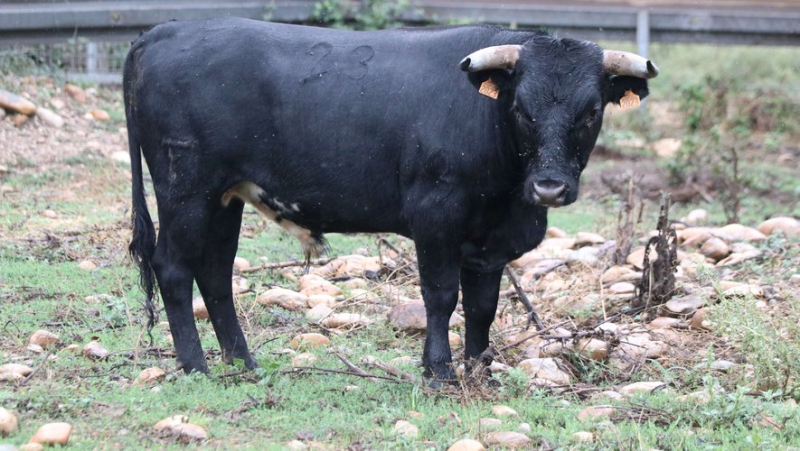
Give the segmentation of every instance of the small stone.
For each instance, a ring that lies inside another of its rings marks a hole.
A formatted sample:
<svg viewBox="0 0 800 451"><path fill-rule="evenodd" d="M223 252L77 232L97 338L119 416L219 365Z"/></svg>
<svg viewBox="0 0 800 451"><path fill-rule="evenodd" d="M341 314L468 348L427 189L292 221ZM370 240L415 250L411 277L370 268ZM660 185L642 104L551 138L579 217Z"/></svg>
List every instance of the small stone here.
<svg viewBox="0 0 800 451"><path fill-rule="evenodd" d="M685 324L683 321L677 318L669 317L657 317L647 325L648 328L653 329L665 329L669 328L678 327Z"/></svg>
<svg viewBox="0 0 800 451"><path fill-rule="evenodd" d="M407 412L408 416L413 417L411 418L419 419L424 417L424 414L418 411L413 410L409 410L411 411Z"/></svg>
<svg viewBox="0 0 800 451"><path fill-rule="evenodd" d="M30 117L26 115L21 114L17 114L13 116L13 125L18 128L21 127L29 121Z"/></svg>
<svg viewBox="0 0 800 451"><path fill-rule="evenodd" d="M44 445L65 445L68 443L72 430L72 425L64 422L58 422L54 423L49 423L40 427L30 441Z"/></svg>
<svg viewBox="0 0 800 451"><path fill-rule="evenodd" d="M613 400L619 400L623 398L621 394L615 391L611 390L606 390L595 394L590 398L593 400L600 400L604 399Z"/></svg>
<svg viewBox="0 0 800 451"><path fill-rule="evenodd" d="M330 344L330 339L318 333L306 333L295 336L291 341L290 346L296 350L302 347L311 348L317 348L324 347Z"/></svg>
<svg viewBox="0 0 800 451"><path fill-rule="evenodd" d="M41 107L36 110L36 116L44 123L54 128L62 128L65 122L63 118L52 110L45 108Z"/></svg>
<svg viewBox="0 0 800 451"><path fill-rule="evenodd" d="M597 255L596 248L588 247L581 247L583 248L569 252L566 259L568 265L573 268L578 268L583 267L592 268L600 266L600 261Z"/></svg>
<svg viewBox="0 0 800 451"><path fill-rule="evenodd" d="M460 346L462 341L460 335L449 330L448 335L448 340L451 347L452 348L454 348Z"/></svg>
<svg viewBox="0 0 800 451"><path fill-rule="evenodd" d="M560 385L567 385L571 382L569 375L559 369L556 358L532 358L521 361L517 367L526 373L530 377L535 379L542 379Z"/></svg>
<svg viewBox="0 0 800 451"><path fill-rule="evenodd" d="M306 296L317 294L324 294L332 296L337 296L342 294L342 290L340 288L318 275L312 274L308 274L300 278L299 288L301 293Z"/></svg>
<svg viewBox="0 0 800 451"><path fill-rule="evenodd" d="M104 122L110 120L110 116L108 112L104 110L100 109L95 109L91 110L91 115L95 120Z"/></svg>
<svg viewBox="0 0 800 451"><path fill-rule="evenodd" d="M581 431L573 434L573 438L578 442L585 443L590 443L594 441L594 434L590 432L585 431Z"/></svg>
<svg viewBox="0 0 800 451"><path fill-rule="evenodd" d="M274 288L262 293L256 297L256 302L262 305L269 306L278 306L287 310L298 310L307 307L308 297L305 295L288 289L280 288Z"/></svg>
<svg viewBox="0 0 800 451"><path fill-rule="evenodd" d="M44 350L42 346L33 343L29 343L26 349L37 354L44 352Z"/></svg>
<svg viewBox="0 0 800 451"><path fill-rule="evenodd" d="M607 406L600 406L596 407L592 406L593 407L587 407L581 410L577 415L577 419L580 421L592 420L593 421L601 421L606 419L615 413L615 409L611 407Z"/></svg>
<svg viewBox="0 0 800 451"><path fill-rule="evenodd" d="M567 233L561 229L560 228L551 226L546 229L546 232L545 237L548 238L567 238Z"/></svg>
<svg viewBox="0 0 800 451"><path fill-rule="evenodd" d="M591 338L585 338L578 341L576 350L582 354L596 361L602 361L606 359L608 355L609 349L608 343L602 340Z"/></svg>
<svg viewBox="0 0 800 451"><path fill-rule="evenodd" d="M494 418L479 418L479 424L482 429L499 429L502 424L502 420Z"/></svg>
<svg viewBox="0 0 800 451"><path fill-rule="evenodd" d="M678 239L678 243L681 244L685 247L694 247L702 245L707 240L713 236L711 231L712 230L706 227L693 227L675 232Z"/></svg>
<svg viewBox="0 0 800 451"><path fill-rule="evenodd" d="M325 304L319 304L304 313L307 320L313 323L317 323L332 314L333 310Z"/></svg>
<svg viewBox="0 0 800 451"><path fill-rule="evenodd" d="M691 314L704 305L705 301L697 294L690 294L676 299L672 299L664 304L664 306L669 313L680 315L686 315Z"/></svg>
<svg viewBox="0 0 800 451"><path fill-rule="evenodd" d="M652 143L652 148L658 157L669 158L675 157L682 144L682 140L675 138L663 138Z"/></svg>
<svg viewBox="0 0 800 451"><path fill-rule="evenodd" d="M29 339L29 344L37 345L43 348L47 348L52 345L56 344L60 341L58 335L45 330L38 330L33 333Z"/></svg>
<svg viewBox="0 0 800 451"><path fill-rule="evenodd" d="M398 420L395 424L394 429L396 432L408 438L416 438L419 433L419 428L411 423L407 421L403 420Z"/></svg>
<svg viewBox="0 0 800 451"><path fill-rule="evenodd" d="M96 269L97 265L93 262L89 260L84 260L79 263L78 267L83 270L90 271L92 271Z"/></svg>
<svg viewBox="0 0 800 451"><path fill-rule="evenodd" d="M133 384L135 386L139 386L157 383L165 379L166 373L164 370L157 367L151 367L144 370L138 375Z"/></svg>
<svg viewBox="0 0 800 451"><path fill-rule="evenodd" d="M93 340L84 346L82 351L85 356L90 359L96 360L100 360L105 358L109 355L109 351L102 347L98 341Z"/></svg>
<svg viewBox="0 0 800 451"><path fill-rule="evenodd" d="M241 294L249 290L249 284L246 278L239 276L233 276L231 280L232 290L233 294Z"/></svg>
<svg viewBox="0 0 800 451"><path fill-rule="evenodd" d="M305 352L307 353L302 353L297 355L293 357L291 363L292 367L304 367L313 366L319 359L313 354Z"/></svg>
<svg viewBox="0 0 800 451"><path fill-rule="evenodd" d="M490 446L497 446L514 449L517 448L525 448L531 445L531 439L524 434L518 432L508 431L495 431L497 432L492 432L486 435L485 443Z"/></svg>
<svg viewBox="0 0 800 451"><path fill-rule="evenodd" d="M80 103L86 103L87 100L85 91L81 88L75 85L71 84L65 84L64 91L74 100Z"/></svg>
<svg viewBox="0 0 800 451"><path fill-rule="evenodd" d="M689 212L681 221L695 226L704 225L708 222L709 216L707 211L703 209L696 209Z"/></svg>
<svg viewBox="0 0 800 451"><path fill-rule="evenodd" d="M203 440L207 439L207 432L202 427L188 422L188 418L184 415L176 415L159 421L153 428L158 432L166 432L183 437L195 440Z"/></svg>
<svg viewBox="0 0 800 451"><path fill-rule="evenodd" d="M692 317L690 323L690 327L694 329L712 330L713 326L713 322L706 319L707 314L710 310L710 307L698 309Z"/></svg>
<svg viewBox="0 0 800 451"><path fill-rule="evenodd" d="M198 296L192 300L192 304L193 314L196 319L209 319L209 313L202 297Z"/></svg>
<svg viewBox="0 0 800 451"><path fill-rule="evenodd" d="M496 416L500 417L511 416L518 416L517 411L507 406L501 405L496 405L492 407L492 413Z"/></svg>
<svg viewBox="0 0 800 451"><path fill-rule="evenodd" d="M36 105L24 98L5 90L0 89L0 108L8 110L19 114L17 115L23 115L28 116L34 114L36 111Z"/></svg>
<svg viewBox="0 0 800 451"><path fill-rule="evenodd" d="M712 259L718 261L726 257L731 253L731 249L722 239L715 237L710 237L701 247L700 252L707 257Z"/></svg>
<svg viewBox="0 0 800 451"><path fill-rule="evenodd" d="M764 295L764 291L761 287L754 285L746 284L744 285L740 285L729 288L722 293L723 297L729 298L732 297L745 297L750 296L757 297L761 297Z"/></svg>
<svg viewBox="0 0 800 451"><path fill-rule="evenodd" d="M479 441L472 439L462 439L453 443L446 451L484 451L486 448Z"/></svg>
<svg viewBox="0 0 800 451"><path fill-rule="evenodd" d="M555 250L570 250L574 248L576 244L576 240L569 238L547 238L540 243L539 248L541 250L547 251L548 250L552 251Z"/></svg>
<svg viewBox="0 0 800 451"><path fill-rule="evenodd" d="M364 279L357 277L355 277L348 280L343 284L345 288L349 290L360 289L365 289L369 287L369 283Z"/></svg>
<svg viewBox="0 0 800 451"><path fill-rule="evenodd" d="M370 323L370 320L364 315L353 313L336 313L324 318L320 323L322 326L330 329L344 329L364 326Z"/></svg>
<svg viewBox="0 0 800 451"><path fill-rule="evenodd" d="M760 241L766 239L766 235L756 229L738 224L730 224L723 227L716 229L716 231L726 237L730 237L733 241Z"/></svg>
<svg viewBox="0 0 800 451"><path fill-rule="evenodd" d="M631 395L639 393L650 393L664 385L663 381L645 381L628 384L618 390L623 395Z"/></svg>
<svg viewBox="0 0 800 451"><path fill-rule="evenodd" d="M627 294L634 293L636 288L632 283L626 282L619 282L612 285L608 288L608 294Z"/></svg>
<svg viewBox="0 0 800 451"><path fill-rule="evenodd" d="M610 283L614 283L618 282L622 278L634 272L633 270L627 267L623 266L613 266L602 274L601 278L601 282L605 284Z"/></svg>
<svg viewBox="0 0 800 451"><path fill-rule="evenodd" d="M0 407L0 436L4 437L16 432L18 428L18 419L14 413L4 408Z"/></svg>
<svg viewBox="0 0 800 451"><path fill-rule="evenodd" d="M772 218L765 221L760 224L757 229L763 234L768 236L776 232L780 232L787 237L795 237L800 236L800 221L790 217L775 217L777 218Z"/></svg>
<svg viewBox="0 0 800 451"><path fill-rule="evenodd" d="M528 423L523 422L518 426L518 430L524 433L530 433L532 429L530 424Z"/></svg>
<svg viewBox="0 0 800 451"><path fill-rule="evenodd" d="M250 268L251 267L250 263L247 259L240 257L234 257L233 267L236 271L241 272Z"/></svg>
<svg viewBox="0 0 800 451"><path fill-rule="evenodd" d="M628 256L626 260L628 264L630 264L636 268L642 270L644 266L645 248L642 246L634 249ZM649 261L651 262L655 261L658 257L656 251L650 246L649 257Z"/></svg>
<svg viewBox="0 0 800 451"><path fill-rule="evenodd" d="M578 232L576 236L576 241L575 245L579 247L597 245L605 243L606 239L600 235L595 233L585 232Z"/></svg>
<svg viewBox="0 0 800 451"><path fill-rule="evenodd" d="M18 374L24 377L28 376L33 372L32 368L26 365L13 363L6 364L0 365L0 374Z"/></svg>
<svg viewBox="0 0 800 451"><path fill-rule="evenodd" d="M716 360L711 363L710 368L714 370L722 371L726 371L736 366L736 363L730 361L724 360Z"/></svg>
<svg viewBox="0 0 800 451"><path fill-rule="evenodd" d="M309 448L308 445L304 444L304 443L298 440L294 440L287 442L285 445L286 449L287 449L291 451L300 451Z"/></svg>

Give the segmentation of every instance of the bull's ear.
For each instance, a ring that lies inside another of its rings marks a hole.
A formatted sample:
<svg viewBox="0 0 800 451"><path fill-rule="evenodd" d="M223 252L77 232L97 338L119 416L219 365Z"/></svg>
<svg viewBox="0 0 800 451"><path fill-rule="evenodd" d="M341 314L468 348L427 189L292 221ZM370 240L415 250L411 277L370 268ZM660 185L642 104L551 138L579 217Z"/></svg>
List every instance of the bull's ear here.
<svg viewBox="0 0 800 451"><path fill-rule="evenodd" d="M493 99L498 99L501 94L510 87L512 78L511 71L503 69L495 69L469 73L467 76L471 84L474 86L478 93Z"/></svg>
<svg viewBox="0 0 800 451"><path fill-rule="evenodd" d="M647 79L629 76L607 76L606 85L603 94L605 104L611 102L617 104L624 98L629 98L633 95L638 96L639 99L644 99L649 93Z"/></svg>

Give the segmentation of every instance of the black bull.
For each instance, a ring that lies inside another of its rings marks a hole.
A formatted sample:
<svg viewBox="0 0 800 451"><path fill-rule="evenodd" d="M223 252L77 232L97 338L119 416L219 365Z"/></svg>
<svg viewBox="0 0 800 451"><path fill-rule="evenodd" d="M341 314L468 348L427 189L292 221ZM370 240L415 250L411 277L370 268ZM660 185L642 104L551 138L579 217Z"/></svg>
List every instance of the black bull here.
<svg viewBox="0 0 800 451"><path fill-rule="evenodd" d="M466 322L465 359L476 358L487 348L504 264L539 245L546 228L547 209L576 201L579 180L601 128L604 105L629 95L647 96L647 79L658 74L655 66L637 55L604 51L593 43L557 38L540 33L481 26L365 32L351 32L233 19L193 23L169 22L144 33L133 43L124 68L124 92L133 174L133 239L129 249L138 263L151 317L155 281L160 289L180 365L186 371L208 371L190 306L194 279L202 293L225 360L242 359L249 368L256 365L249 352L232 302L231 277L244 204L249 202L300 240L307 255L315 255L324 247L323 232L396 232L415 241L428 328L423 357L425 374L448 380L453 377L447 331L449 317L456 307L460 285ZM151 171L161 228L157 238L145 201L140 151ZM480 95L481 84L496 97Z"/></svg>

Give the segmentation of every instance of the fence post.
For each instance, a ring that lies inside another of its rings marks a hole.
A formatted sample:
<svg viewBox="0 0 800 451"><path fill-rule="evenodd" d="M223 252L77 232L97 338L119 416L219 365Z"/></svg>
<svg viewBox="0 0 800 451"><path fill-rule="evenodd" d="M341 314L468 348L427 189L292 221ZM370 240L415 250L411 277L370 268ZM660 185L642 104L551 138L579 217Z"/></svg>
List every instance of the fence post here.
<svg viewBox="0 0 800 451"><path fill-rule="evenodd" d="M649 12L646 10L639 10L637 14L636 34L637 50L640 55L648 59L650 37L649 16ZM641 104L640 112L643 116L647 114L647 99L644 99Z"/></svg>

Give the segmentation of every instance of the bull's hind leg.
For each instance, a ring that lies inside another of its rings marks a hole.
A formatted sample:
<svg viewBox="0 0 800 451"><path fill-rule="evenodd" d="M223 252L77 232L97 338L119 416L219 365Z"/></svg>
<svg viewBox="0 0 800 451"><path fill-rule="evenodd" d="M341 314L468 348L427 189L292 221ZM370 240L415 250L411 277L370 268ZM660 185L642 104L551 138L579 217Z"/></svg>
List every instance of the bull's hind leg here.
<svg viewBox="0 0 800 451"><path fill-rule="evenodd" d="M178 367L188 373L194 371L207 373L208 369L193 316L192 301L193 261L196 257L188 240L192 235L180 227L176 227L165 214L161 214L162 222L162 231L159 235L153 260L153 264L167 316L177 355Z"/></svg>
<svg viewBox="0 0 800 451"><path fill-rule="evenodd" d="M232 363L234 359L241 359L247 368L254 368L256 364L249 352L246 341L237 317L233 300L231 281L233 262L237 249L244 202L236 199L229 202L227 208L218 208L210 217L202 246L202 255L198 266L195 271L195 279L203 297L213 326L221 348L223 359L226 363Z"/></svg>

